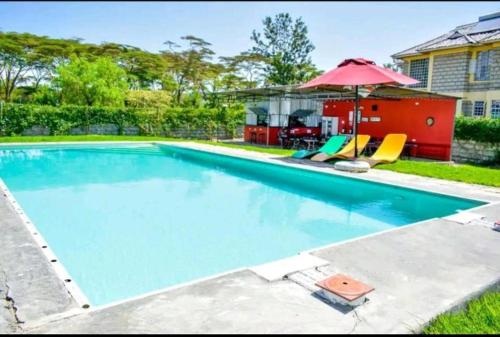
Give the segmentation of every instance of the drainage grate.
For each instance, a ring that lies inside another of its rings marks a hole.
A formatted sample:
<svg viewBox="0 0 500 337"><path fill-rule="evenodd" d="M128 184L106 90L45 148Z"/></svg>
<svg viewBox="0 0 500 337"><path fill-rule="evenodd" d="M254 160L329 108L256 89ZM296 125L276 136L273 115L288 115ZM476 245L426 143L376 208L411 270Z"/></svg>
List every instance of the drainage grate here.
<svg viewBox="0 0 500 337"><path fill-rule="evenodd" d="M316 292L322 289L314 284L328 277L329 275L315 268L312 269L309 269L296 272L286 275L286 279L290 280L312 292Z"/></svg>

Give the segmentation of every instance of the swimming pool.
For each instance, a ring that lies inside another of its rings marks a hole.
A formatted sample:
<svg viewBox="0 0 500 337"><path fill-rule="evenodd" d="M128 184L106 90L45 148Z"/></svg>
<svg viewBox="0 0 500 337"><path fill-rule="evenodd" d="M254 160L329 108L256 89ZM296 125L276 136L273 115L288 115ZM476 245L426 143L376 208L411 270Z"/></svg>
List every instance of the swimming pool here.
<svg viewBox="0 0 500 337"><path fill-rule="evenodd" d="M0 147L0 176L71 276L93 305L102 305L233 269L255 265L294 255L305 250L370 234L431 218L449 215L458 210L479 206L482 202L457 198L279 165L172 146L146 144L81 145Z"/></svg>

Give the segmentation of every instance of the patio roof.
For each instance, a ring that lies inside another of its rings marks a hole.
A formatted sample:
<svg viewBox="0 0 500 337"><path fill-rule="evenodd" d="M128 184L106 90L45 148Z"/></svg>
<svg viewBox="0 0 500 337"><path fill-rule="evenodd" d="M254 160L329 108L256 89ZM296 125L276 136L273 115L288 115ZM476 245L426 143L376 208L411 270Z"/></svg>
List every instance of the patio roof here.
<svg viewBox="0 0 500 337"><path fill-rule="evenodd" d="M230 100L241 100L246 101L274 97L279 97L326 100L327 99L354 99L355 93L353 88L347 88L315 89L299 89L300 85L288 85L284 86L277 86L257 88L220 92L216 94L220 98ZM462 97L440 94L411 88L388 85L380 85L367 97L374 98L390 98L394 99L409 98L452 98L459 99Z"/></svg>

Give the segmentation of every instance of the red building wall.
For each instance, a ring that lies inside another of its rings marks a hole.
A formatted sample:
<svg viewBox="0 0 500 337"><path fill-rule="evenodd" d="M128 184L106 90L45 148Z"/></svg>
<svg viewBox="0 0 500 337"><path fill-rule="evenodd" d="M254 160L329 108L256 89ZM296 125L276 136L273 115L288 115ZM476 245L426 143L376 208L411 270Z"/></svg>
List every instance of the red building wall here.
<svg viewBox="0 0 500 337"><path fill-rule="evenodd" d="M244 140L247 142L255 142L259 144L266 144L267 134L267 126L252 126L246 125L244 129ZM278 127L269 127L269 145L278 145L280 144L278 136L280 128ZM255 139L252 140L252 134L254 134Z"/></svg>
<svg viewBox="0 0 500 337"><path fill-rule="evenodd" d="M280 145L279 134L280 127L269 127L269 131L267 131L267 126L256 126L246 125L244 128L244 140L247 142L254 142L258 144L266 144L267 134L269 132L269 145ZM322 130L318 127L305 127L303 128L296 128L297 131L304 135L311 135L319 136ZM251 138L253 134L254 139ZM307 131L311 131L308 133Z"/></svg>
<svg viewBox="0 0 500 337"><path fill-rule="evenodd" d="M438 99L406 98L404 99L360 99L360 109L363 119L368 117L369 121L360 121L359 126L359 134L368 134L373 137L381 139L388 133L407 133L409 142L415 142L417 146L417 156L446 160L450 160L456 103L456 99ZM339 117L339 133L344 128L345 133L350 133L352 128L352 121L349 123L349 111L354 111L354 100L344 101L325 101L323 115L326 116ZM429 117L434 118L434 124L430 127L426 122ZM370 121L370 117L380 117L380 122Z"/></svg>

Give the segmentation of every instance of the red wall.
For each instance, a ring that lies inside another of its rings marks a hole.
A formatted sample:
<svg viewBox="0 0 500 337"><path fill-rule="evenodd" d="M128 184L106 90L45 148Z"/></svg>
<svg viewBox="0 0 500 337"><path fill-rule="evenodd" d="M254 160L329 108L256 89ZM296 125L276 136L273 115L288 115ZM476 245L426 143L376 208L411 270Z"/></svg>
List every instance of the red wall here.
<svg viewBox="0 0 500 337"><path fill-rule="evenodd" d="M267 131L267 127L263 126L250 126L246 125L244 129L244 139L247 143L251 141L251 135L254 131L256 134L256 143L261 144L266 144ZM278 134L280 129L279 127L269 127L269 145L279 145L280 143L278 138Z"/></svg>
<svg viewBox="0 0 500 337"><path fill-rule="evenodd" d="M417 156L446 160L451 160L451 147L454 124L454 117L456 106L456 99L426 99L403 99L360 99L360 109L362 117L381 117L381 122L363 121L359 122L359 133L366 134L381 139L388 133L407 133L408 141L417 143ZM323 115L328 116L339 117L339 133L345 125L345 133L350 133L351 125L348 119L349 111L354 111L354 100L344 101L325 101ZM428 117L434 117L434 125L429 127L426 123ZM372 105L377 105L377 111L373 111Z"/></svg>
<svg viewBox="0 0 500 337"><path fill-rule="evenodd" d="M261 144L266 144L267 131L267 127L263 126L252 126L246 125L244 129L244 140L247 142L251 142L251 134L254 133L256 134L256 143ZM269 127L269 145L281 145L278 137L279 133L280 127ZM306 130L310 130L312 134L319 136L321 131L320 127L306 127L302 128L295 128L300 131L305 133Z"/></svg>

